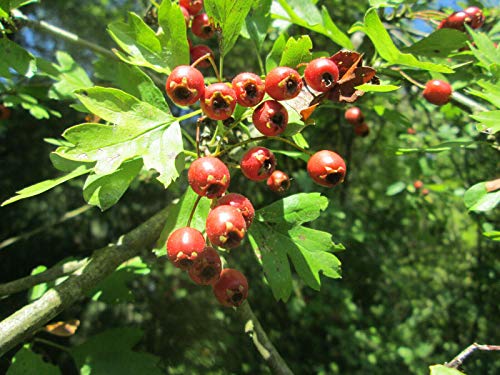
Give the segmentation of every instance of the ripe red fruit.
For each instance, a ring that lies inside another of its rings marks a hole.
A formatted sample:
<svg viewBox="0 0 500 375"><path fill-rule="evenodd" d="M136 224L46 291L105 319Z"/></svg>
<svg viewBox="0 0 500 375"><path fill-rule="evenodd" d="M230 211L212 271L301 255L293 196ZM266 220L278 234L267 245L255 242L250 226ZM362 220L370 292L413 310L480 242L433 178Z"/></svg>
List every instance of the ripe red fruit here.
<svg viewBox="0 0 500 375"><path fill-rule="evenodd" d="M304 72L304 77L306 82L309 87L317 91L321 92L325 92L331 89L337 81L339 77L339 70L335 62L327 58L319 58L311 61L307 65Z"/></svg>
<svg viewBox="0 0 500 375"><path fill-rule="evenodd" d="M245 153L240 162L241 172L249 179L255 181L261 181L267 179L275 169L276 165L276 160L274 155L268 148L258 146L250 149Z"/></svg>
<svg viewBox="0 0 500 375"><path fill-rule="evenodd" d="M362 124L358 124L354 126L354 133L358 136L362 137L366 137L369 133L370 131L369 126L365 123L363 122Z"/></svg>
<svg viewBox="0 0 500 375"><path fill-rule="evenodd" d="M413 185L415 189L419 189L423 187L424 184L423 183L421 180L417 180L415 181L414 181Z"/></svg>
<svg viewBox="0 0 500 375"><path fill-rule="evenodd" d="M203 7L203 0L179 0L179 5L187 9L191 15L195 15L199 13Z"/></svg>
<svg viewBox="0 0 500 375"><path fill-rule="evenodd" d="M180 7L180 8L185 20L186 26L187 28L189 25L189 24L191 16L189 12L185 7L181 6Z"/></svg>
<svg viewBox="0 0 500 375"><path fill-rule="evenodd" d="M215 83L206 87L204 95L200 102L201 107L206 116L214 120L224 120L229 118L233 114L236 104L236 95L233 89L225 83Z"/></svg>
<svg viewBox="0 0 500 375"><path fill-rule="evenodd" d="M181 65L174 69L169 76L166 82L166 92L173 102L182 106L188 106L194 104L203 95L205 91L204 78L200 71L193 67L186 65Z"/></svg>
<svg viewBox="0 0 500 375"><path fill-rule="evenodd" d="M170 260L174 265L176 267L186 270L190 268L193 262L203 250L205 246L205 240L201 232L193 228L187 227L183 227L172 232L167 241L166 248L167 246L167 254Z"/></svg>
<svg viewBox="0 0 500 375"><path fill-rule="evenodd" d="M206 219L206 231L208 238L213 245L228 249L236 247L240 244L246 233L246 224L242 215L238 209L229 205L221 205L211 210Z"/></svg>
<svg viewBox="0 0 500 375"><path fill-rule="evenodd" d="M267 100L260 104L254 111L252 117L252 121L259 132L267 136L275 136L284 132L288 123L288 113L285 107L277 101L273 100Z"/></svg>
<svg viewBox="0 0 500 375"><path fill-rule="evenodd" d="M469 17L464 11L460 11L452 14L443 20L441 22L438 27L438 29L444 28L448 28L455 29L461 31L465 31L465 23Z"/></svg>
<svg viewBox="0 0 500 375"><path fill-rule="evenodd" d="M310 157L307 166L307 170L313 181L322 186L329 187L335 186L343 182L346 174L346 166L342 157L333 151L325 150L316 152L313 156Z"/></svg>
<svg viewBox="0 0 500 375"><path fill-rule="evenodd" d="M190 55L191 63L193 63L203 56L210 54L213 60L215 57L214 53L211 48L210 49L207 45L199 44L201 45L197 45L190 47ZM211 66L210 62L207 58L197 63L199 64L196 65L201 68L207 68Z"/></svg>
<svg viewBox="0 0 500 375"><path fill-rule="evenodd" d="M357 125L362 123L364 120L364 116L360 108L356 107L351 107L345 111L345 119L350 123L353 125Z"/></svg>
<svg viewBox="0 0 500 375"><path fill-rule="evenodd" d="M430 191L428 190L430 189L424 188L426 189L422 189L421 194L425 196L428 195Z"/></svg>
<svg viewBox="0 0 500 375"><path fill-rule="evenodd" d="M232 84L234 90L236 94L238 104L239 104L245 107L253 107L261 102L265 94L265 85L261 78L257 75L253 73L245 72L239 74L233 79Z"/></svg>
<svg viewBox="0 0 500 375"><path fill-rule="evenodd" d="M290 185L290 180L288 175L282 171L278 170L275 170L268 179L267 181L267 185L269 189L277 193L281 194L285 192L289 189Z"/></svg>
<svg viewBox="0 0 500 375"><path fill-rule="evenodd" d="M230 183L230 174L226 165L218 158L209 156L196 159L191 165L188 171L188 181L190 186L198 195L207 197L211 199L222 196L227 189Z"/></svg>
<svg viewBox="0 0 500 375"><path fill-rule="evenodd" d="M480 27L484 24L485 18L483 13L481 9L475 6L471 6L465 9L464 8L464 13L466 13L467 14L469 18L466 22L470 25L471 28L476 29Z"/></svg>
<svg viewBox="0 0 500 375"><path fill-rule="evenodd" d="M215 249L207 245L194 261L191 267L188 272L189 277L198 285L212 285L216 283L220 276L221 271L222 267L220 257Z"/></svg>
<svg viewBox="0 0 500 375"><path fill-rule="evenodd" d="M417 133L415 129L410 127L411 128L407 128L407 134L411 135L415 135Z"/></svg>
<svg viewBox="0 0 500 375"><path fill-rule="evenodd" d="M268 73L265 79L265 90L274 100L287 100L296 97L300 92L303 86L301 78L297 71L288 67L276 67Z"/></svg>
<svg viewBox="0 0 500 375"><path fill-rule="evenodd" d="M242 215L245 221L247 229L249 228L253 221L255 215L255 211L253 206L249 199L244 196L240 194L234 193L229 193L218 199L214 207L214 208L220 206L224 205L228 205L233 207L237 209Z"/></svg>
<svg viewBox="0 0 500 375"><path fill-rule="evenodd" d="M444 81L435 79L437 80L431 80L427 82L423 94L424 98L429 102L436 105L443 105L449 102L451 97L452 91L451 85Z"/></svg>
<svg viewBox="0 0 500 375"><path fill-rule="evenodd" d="M220 277L216 284L213 287L213 291L216 298L222 305L228 307L239 306L247 299L248 293L248 283L246 277L240 272L234 269L227 268L221 271Z"/></svg>
<svg viewBox="0 0 500 375"><path fill-rule="evenodd" d="M205 12L194 17L192 22L191 29L192 33L198 37L204 39L209 39L213 36L215 31L213 26L207 14Z"/></svg>

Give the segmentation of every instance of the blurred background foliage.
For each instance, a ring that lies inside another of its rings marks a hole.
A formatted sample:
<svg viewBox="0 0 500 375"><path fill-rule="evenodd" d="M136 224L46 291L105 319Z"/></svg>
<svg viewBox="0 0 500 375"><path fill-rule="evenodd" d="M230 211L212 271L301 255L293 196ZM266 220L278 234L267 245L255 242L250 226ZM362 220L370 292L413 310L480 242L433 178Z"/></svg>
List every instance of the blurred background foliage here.
<svg viewBox="0 0 500 375"><path fill-rule="evenodd" d="M398 148L426 147L458 138L484 142L488 136L478 133L467 114L467 109L449 104L439 108L423 102L419 92L396 77L392 83L404 86L397 92L385 94L368 93L356 103L364 113L371 131L367 138L356 137L343 116L346 105L327 104L315 112L316 124L303 132L313 150L332 149L345 156L349 170L347 182L332 190L318 188L330 201L329 209L312 225L332 233L334 241L343 243L348 250L338 254L343 264L342 280L324 279L320 293L310 290L297 279L289 302L276 304L248 244L234 251L232 256L251 282L250 303L279 351L296 374L424 374L430 364L448 361L471 342L498 343L500 336L499 281L500 265L496 243L481 235L498 225L498 212L469 213L463 203L464 190L478 182L493 179L498 171L498 152L485 143L438 153L417 152L396 156ZM135 349L159 356L161 369L170 374L256 374L269 372L243 330L243 324L233 310L221 308L212 297L210 288L200 288L162 259L146 253L142 259L151 270L145 274L125 272L111 276L103 287L109 297L95 301L90 298L62 313L59 320L78 318L82 324L74 337L60 339L41 332L40 337L64 346L75 346L112 327L139 327L144 335ZM67 212L82 206L82 180L75 180L34 199L29 199L0 209L0 240L24 234L41 227L42 231L0 249L1 283L27 275L38 265L51 266L67 257L82 257L113 240L180 195L187 185L185 175L168 191L146 173L135 183L118 204L102 214L95 207L68 221L53 225ZM64 129L83 120L84 115L67 108L70 102L47 100L46 105L62 115L38 121L22 110L15 110L8 121L0 121L0 201L6 200L19 188L55 176L47 154L54 148L43 139L59 137ZM149 2L135 0L88 0L84 1L50 0L25 8L25 14L71 31L106 48L114 47L104 25L125 18L129 10L144 15ZM31 29L21 29L15 36L15 40L36 55L54 61L55 50L66 51L92 75L94 53ZM317 2L326 5L338 26L344 31L363 16L369 1L349 2L331 0ZM258 60L253 58L251 42L241 38L230 54L225 73L228 78L240 71L258 71ZM319 190L307 177L304 162L279 155L278 165L294 178L290 193ZM231 188L250 197L257 208L278 199L262 185L250 183L236 172L232 179ZM463 367L468 374L500 374L500 358L491 353L476 353ZM76 373L76 368L68 353L36 340L33 349L68 374ZM292 35L306 33L313 38L315 51L337 52L337 47L324 37L294 26L287 31ZM2 300L0 313L3 318L27 302L28 294L18 294ZM470 68L466 76L458 73L448 79L461 88L480 78L481 70ZM387 26L401 29L403 39L416 37L408 31L415 25L401 18L387 19ZM364 39L358 50L366 53L365 60L369 66L374 60L370 40ZM438 8L444 2L421 2L415 9ZM419 179L430 192L426 195L412 186ZM262 50L269 51L276 34L271 33ZM10 356L0 359L0 373L7 369ZM429 77L421 73L413 78L425 82ZM488 20L498 17L498 11L491 10ZM471 0L468 4L492 5Z"/></svg>

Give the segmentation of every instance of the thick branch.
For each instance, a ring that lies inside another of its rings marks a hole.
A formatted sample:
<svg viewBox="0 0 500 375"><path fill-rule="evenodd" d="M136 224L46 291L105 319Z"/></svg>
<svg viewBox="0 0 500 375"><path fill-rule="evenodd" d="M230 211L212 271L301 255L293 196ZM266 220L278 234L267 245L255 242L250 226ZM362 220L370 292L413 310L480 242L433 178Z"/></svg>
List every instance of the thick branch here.
<svg viewBox="0 0 500 375"><path fill-rule="evenodd" d="M483 345L475 343L468 347L460 353L450 362L445 364L446 367L453 368L458 368L473 352L477 350L488 351L500 351L500 346L496 345Z"/></svg>
<svg viewBox="0 0 500 375"><path fill-rule="evenodd" d="M101 281L114 271L121 263L137 255L141 250L150 248L159 236L166 218L166 210L162 210L151 218L119 239L116 243L95 251L88 261L87 265L77 274L71 276L65 281L47 292L38 300L20 309L0 323L0 357L15 346L28 338L62 311L69 306L82 298Z"/></svg>
<svg viewBox="0 0 500 375"><path fill-rule="evenodd" d="M262 357L266 362L274 374L283 375L293 375L293 373L288 366L268 337L257 318L253 312L249 303L245 302L237 310L241 318L245 323L245 331L252 339L254 344Z"/></svg>

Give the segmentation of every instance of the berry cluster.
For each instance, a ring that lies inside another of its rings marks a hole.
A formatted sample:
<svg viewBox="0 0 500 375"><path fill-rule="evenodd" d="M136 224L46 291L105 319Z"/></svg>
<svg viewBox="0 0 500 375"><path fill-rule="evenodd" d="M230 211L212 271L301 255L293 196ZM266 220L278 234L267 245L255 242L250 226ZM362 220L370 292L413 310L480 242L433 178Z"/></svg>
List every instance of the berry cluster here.
<svg viewBox="0 0 500 375"><path fill-rule="evenodd" d="M345 118L350 124L354 126L354 133L358 136L365 137L369 134L370 130L366 122L363 114L360 108L356 107L351 107L345 111Z"/></svg>
<svg viewBox="0 0 500 375"><path fill-rule="evenodd" d="M450 15L441 21L437 29L445 28L449 28L454 29L461 31L465 31L465 25L467 25L474 29L481 27L484 23L485 19L484 15L481 9L475 6L471 6L461 11L455 12Z"/></svg>

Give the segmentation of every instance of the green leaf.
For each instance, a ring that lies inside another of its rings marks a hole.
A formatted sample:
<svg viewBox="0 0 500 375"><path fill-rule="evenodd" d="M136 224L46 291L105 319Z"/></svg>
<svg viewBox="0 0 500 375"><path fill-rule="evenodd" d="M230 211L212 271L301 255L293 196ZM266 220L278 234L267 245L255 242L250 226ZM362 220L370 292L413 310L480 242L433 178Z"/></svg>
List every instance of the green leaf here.
<svg viewBox="0 0 500 375"><path fill-rule="evenodd" d="M364 84L361 85L354 88L365 92L389 92L397 90L401 87L399 86L392 85L388 84L386 85L380 84L382 85Z"/></svg>
<svg viewBox="0 0 500 375"><path fill-rule="evenodd" d="M485 182L481 182L474 185L467 190L464 195L464 202L469 211L488 211L493 209L497 206L500 201L500 190L489 192L487 191Z"/></svg>
<svg viewBox="0 0 500 375"><path fill-rule="evenodd" d="M12 364L8 369L6 375L57 375L61 374L61 370L56 366L44 361L41 355L37 354L30 350L28 345L24 345L15 355L12 360Z"/></svg>
<svg viewBox="0 0 500 375"><path fill-rule="evenodd" d="M5 37L0 38L0 56L2 57L0 60L0 76L8 78L12 76L8 68L14 69L18 73L27 77L32 77L36 71L36 61L33 55L14 42Z"/></svg>
<svg viewBox="0 0 500 375"><path fill-rule="evenodd" d="M401 155L415 153L437 153L449 151L454 149L467 148L474 148L478 142L473 141L469 140L458 140L454 141L450 141L444 142L438 145L420 148L398 148L395 153L397 155Z"/></svg>
<svg viewBox="0 0 500 375"><path fill-rule="evenodd" d="M483 32L476 31L468 27L467 26L467 31L472 37L474 45L470 45L471 51L476 58L479 62L478 66L479 65L491 72L496 72L500 63L500 54L493 41L490 37Z"/></svg>
<svg viewBox="0 0 500 375"><path fill-rule="evenodd" d="M96 75L103 80L110 80L119 88L129 94L165 112L169 113L169 108L165 100L164 94L154 83L151 78L136 66L129 65L125 63L108 59L102 59L97 61L94 65L96 71Z"/></svg>
<svg viewBox="0 0 500 375"><path fill-rule="evenodd" d="M234 45L239 35L246 18L255 0L204 0L204 6L205 10L209 17L213 18L215 27L220 28L222 35L222 40L220 46L220 53L224 58Z"/></svg>
<svg viewBox="0 0 500 375"><path fill-rule="evenodd" d="M406 184L403 182L399 181L395 183L394 183L387 187L386 191L386 195L388 196L392 196L396 195L400 193L406 189Z"/></svg>
<svg viewBox="0 0 500 375"><path fill-rule="evenodd" d="M141 101L135 97L120 90L112 88L98 87L94 87L86 90L81 90L77 92L77 96L82 103L89 111L107 121L127 128L125 132L133 133L134 135L149 130L156 126L172 122L172 116L148 103Z"/></svg>
<svg viewBox="0 0 500 375"><path fill-rule="evenodd" d="M312 56L311 52L312 46L313 48L312 42L309 36L301 36L297 38L290 37L287 42L283 51L280 62L279 66L288 66L296 69L299 64L309 62Z"/></svg>
<svg viewBox="0 0 500 375"><path fill-rule="evenodd" d="M158 366L160 358L150 354L133 351L131 350L139 341L143 335L141 329L131 328L118 328L116 329L111 329L91 337L84 343L73 348L69 351L76 363L81 373L92 375L107 375L111 374L130 375L142 374L155 375L161 375L162 373Z"/></svg>
<svg viewBox="0 0 500 375"><path fill-rule="evenodd" d="M22 199L32 197L47 191L69 180L83 175L89 173L91 169L85 166L81 166L73 171L63 176L56 179L48 180L40 182L29 187L23 189L16 192L17 195L3 202L0 206L4 206Z"/></svg>
<svg viewBox="0 0 500 375"><path fill-rule="evenodd" d="M458 30L447 28L443 28L435 31L411 46L402 50L405 52L421 56L432 57L447 57L451 52L459 49L465 45L468 39L466 34Z"/></svg>
<svg viewBox="0 0 500 375"><path fill-rule="evenodd" d="M97 206L103 211L108 209L118 202L119 200L128 188L130 184L139 173L143 164L141 159L136 159L122 164L120 168L110 174L104 175L100 175L92 174L88 176L83 188L83 194L84 198L89 204Z"/></svg>
<svg viewBox="0 0 500 375"><path fill-rule="evenodd" d="M443 365L435 365L429 367L430 371L430 375L465 375L465 374L455 369L447 367Z"/></svg>
<svg viewBox="0 0 500 375"><path fill-rule="evenodd" d="M171 0L163 0L158 10L158 21L161 28L161 32L158 37L160 41L163 53L161 54L166 57L165 65L167 66L170 71L180 65L184 65L189 64L190 58L189 48L186 30L186 25L184 17L180 8L177 3L172 3Z"/></svg>
<svg viewBox="0 0 500 375"><path fill-rule="evenodd" d="M493 241L500 241L500 231L490 231L489 232L485 232L481 233L486 237Z"/></svg>
<svg viewBox="0 0 500 375"><path fill-rule="evenodd" d="M283 33L276 39L271 50L266 58L266 71L268 72L276 67L278 67L280 62L281 56L287 43L287 39L285 33Z"/></svg>
<svg viewBox="0 0 500 375"><path fill-rule="evenodd" d="M30 289L28 291L28 301L32 302L33 301L39 298L48 290L48 286L47 283L42 283L36 285ZM47 266L41 265L33 269L30 275L36 275L41 273L47 270Z"/></svg>
<svg viewBox="0 0 500 375"><path fill-rule="evenodd" d="M274 3L271 12L273 17L284 20L324 35L337 44L347 49L352 49L354 48L348 36L338 28L331 18L325 6L322 6L321 13L312 1L296 0L278 0L279 6Z"/></svg>
<svg viewBox="0 0 500 375"><path fill-rule="evenodd" d="M170 70L166 64L169 60L169 56L164 56L160 41L153 30L137 15L133 13L129 13L129 18L128 23L119 21L112 23L108 26L108 31L110 35L125 53L115 50L115 54L121 59L129 64L147 67L163 74L169 74Z"/></svg>
<svg viewBox="0 0 500 375"><path fill-rule="evenodd" d="M264 41L268 34L268 30L271 25L272 20L269 13L272 4L272 0L255 0L254 5L246 18L244 26L241 32L241 35L254 41L258 53L261 49Z"/></svg>
<svg viewBox="0 0 500 375"><path fill-rule="evenodd" d="M500 85L486 81L478 81L477 83L480 87L484 89L484 91L480 91L473 89L468 89L467 92L471 94L481 98L491 103L496 107L500 109Z"/></svg>
<svg viewBox="0 0 500 375"><path fill-rule="evenodd" d="M418 68L430 71L445 73L453 73L454 71L450 68L444 65L427 62L421 62L412 55L407 53L403 53L399 51L391 39L389 34L385 28L378 15L376 9L373 8L367 11L362 29L371 40L380 56L390 64L401 65Z"/></svg>
<svg viewBox="0 0 500 375"><path fill-rule="evenodd" d="M399 5L405 2L405 0L369 0L369 3L371 7L379 8L384 7L394 7Z"/></svg>
<svg viewBox="0 0 500 375"><path fill-rule="evenodd" d="M195 203L199 196L189 187L176 204L170 207L168 216L164 227L157 243L157 256L166 255L165 245L169 235L176 229L186 226ZM202 197L199 202L193 215L191 226L201 232L205 231L206 219L210 210L211 200L205 197Z"/></svg>
<svg viewBox="0 0 500 375"><path fill-rule="evenodd" d="M478 131L485 132L492 134L494 134L500 131L500 110L496 110L494 111L482 112L478 114L469 116L479 122L476 126Z"/></svg>

